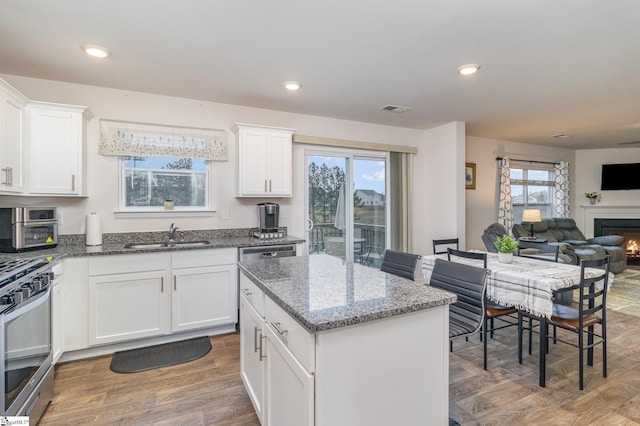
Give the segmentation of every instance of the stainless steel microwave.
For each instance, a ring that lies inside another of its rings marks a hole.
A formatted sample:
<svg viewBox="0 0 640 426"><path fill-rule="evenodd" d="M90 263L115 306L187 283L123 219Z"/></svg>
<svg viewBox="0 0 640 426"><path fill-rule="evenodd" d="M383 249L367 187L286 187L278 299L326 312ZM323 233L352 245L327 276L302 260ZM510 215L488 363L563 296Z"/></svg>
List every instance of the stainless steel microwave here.
<svg viewBox="0 0 640 426"><path fill-rule="evenodd" d="M57 246L58 240L58 225L56 207L14 207L10 208L0 208L0 252L16 252L39 249L50 248Z"/></svg>

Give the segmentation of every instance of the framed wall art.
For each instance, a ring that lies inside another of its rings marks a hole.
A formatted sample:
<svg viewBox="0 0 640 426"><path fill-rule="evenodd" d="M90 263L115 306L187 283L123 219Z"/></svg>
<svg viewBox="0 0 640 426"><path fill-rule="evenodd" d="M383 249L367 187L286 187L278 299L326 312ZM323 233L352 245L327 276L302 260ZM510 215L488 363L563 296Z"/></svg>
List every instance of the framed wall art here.
<svg viewBox="0 0 640 426"><path fill-rule="evenodd" d="M466 163L465 172L465 177L466 189L476 190L476 164L474 163Z"/></svg>

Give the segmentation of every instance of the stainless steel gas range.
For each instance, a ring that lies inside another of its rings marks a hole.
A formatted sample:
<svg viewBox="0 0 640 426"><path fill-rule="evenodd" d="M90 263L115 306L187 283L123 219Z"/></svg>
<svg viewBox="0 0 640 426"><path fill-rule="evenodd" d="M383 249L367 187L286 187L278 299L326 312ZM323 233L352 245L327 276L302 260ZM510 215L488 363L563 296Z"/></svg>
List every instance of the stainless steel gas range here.
<svg viewBox="0 0 640 426"><path fill-rule="evenodd" d="M51 287L53 276L51 264L44 258L20 259L0 259L0 386L5 392L0 404L0 411L7 416L29 416L30 424L36 424L53 396L52 340L51 319Z"/></svg>

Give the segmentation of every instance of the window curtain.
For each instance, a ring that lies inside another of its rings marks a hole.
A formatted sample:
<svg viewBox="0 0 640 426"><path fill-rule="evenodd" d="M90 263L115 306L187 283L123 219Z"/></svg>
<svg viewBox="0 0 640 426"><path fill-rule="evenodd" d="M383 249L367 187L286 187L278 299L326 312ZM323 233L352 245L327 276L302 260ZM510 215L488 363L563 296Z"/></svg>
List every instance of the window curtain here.
<svg viewBox="0 0 640 426"><path fill-rule="evenodd" d="M555 183L554 212L556 217L569 217L569 170L569 163L565 161L561 161L555 164L555 170L554 177Z"/></svg>
<svg viewBox="0 0 640 426"><path fill-rule="evenodd" d="M227 147L226 132L222 130L164 126L141 123L122 122L109 120L100 120L100 129L99 154L110 156L144 156L194 158L215 161L227 161Z"/></svg>
<svg viewBox="0 0 640 426"><path fill-rule="evenodd" d="M503 225L510 235L514 222L511 191L510 172L510 164L508 156L497 159L499 183L499 189L498 222Z"/></svg>
<svg viewBox="0 0 640 426"><path fill-rule="evenodd" d="M389 196L390 222L387 227L390 233L390 248L401 251L408 252L412 252L412 223L411 219L412 203L412 166L413 158L411 153L390 152L389 179Z"/></svg>

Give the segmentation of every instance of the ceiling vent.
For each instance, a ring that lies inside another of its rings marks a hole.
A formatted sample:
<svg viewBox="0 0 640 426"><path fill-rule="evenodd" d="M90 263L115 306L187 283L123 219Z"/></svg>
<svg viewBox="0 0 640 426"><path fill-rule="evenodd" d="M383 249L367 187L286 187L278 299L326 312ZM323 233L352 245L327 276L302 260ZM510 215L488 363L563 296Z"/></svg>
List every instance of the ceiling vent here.
<svg viewBox="0 0 640 426"><path fill-rule="evenodd" d="M412 109L409 107L400 106L394 105L385 105L385 106L378 108L381 110L394 112L399 113L403 113L408 111Z"/></svg>

